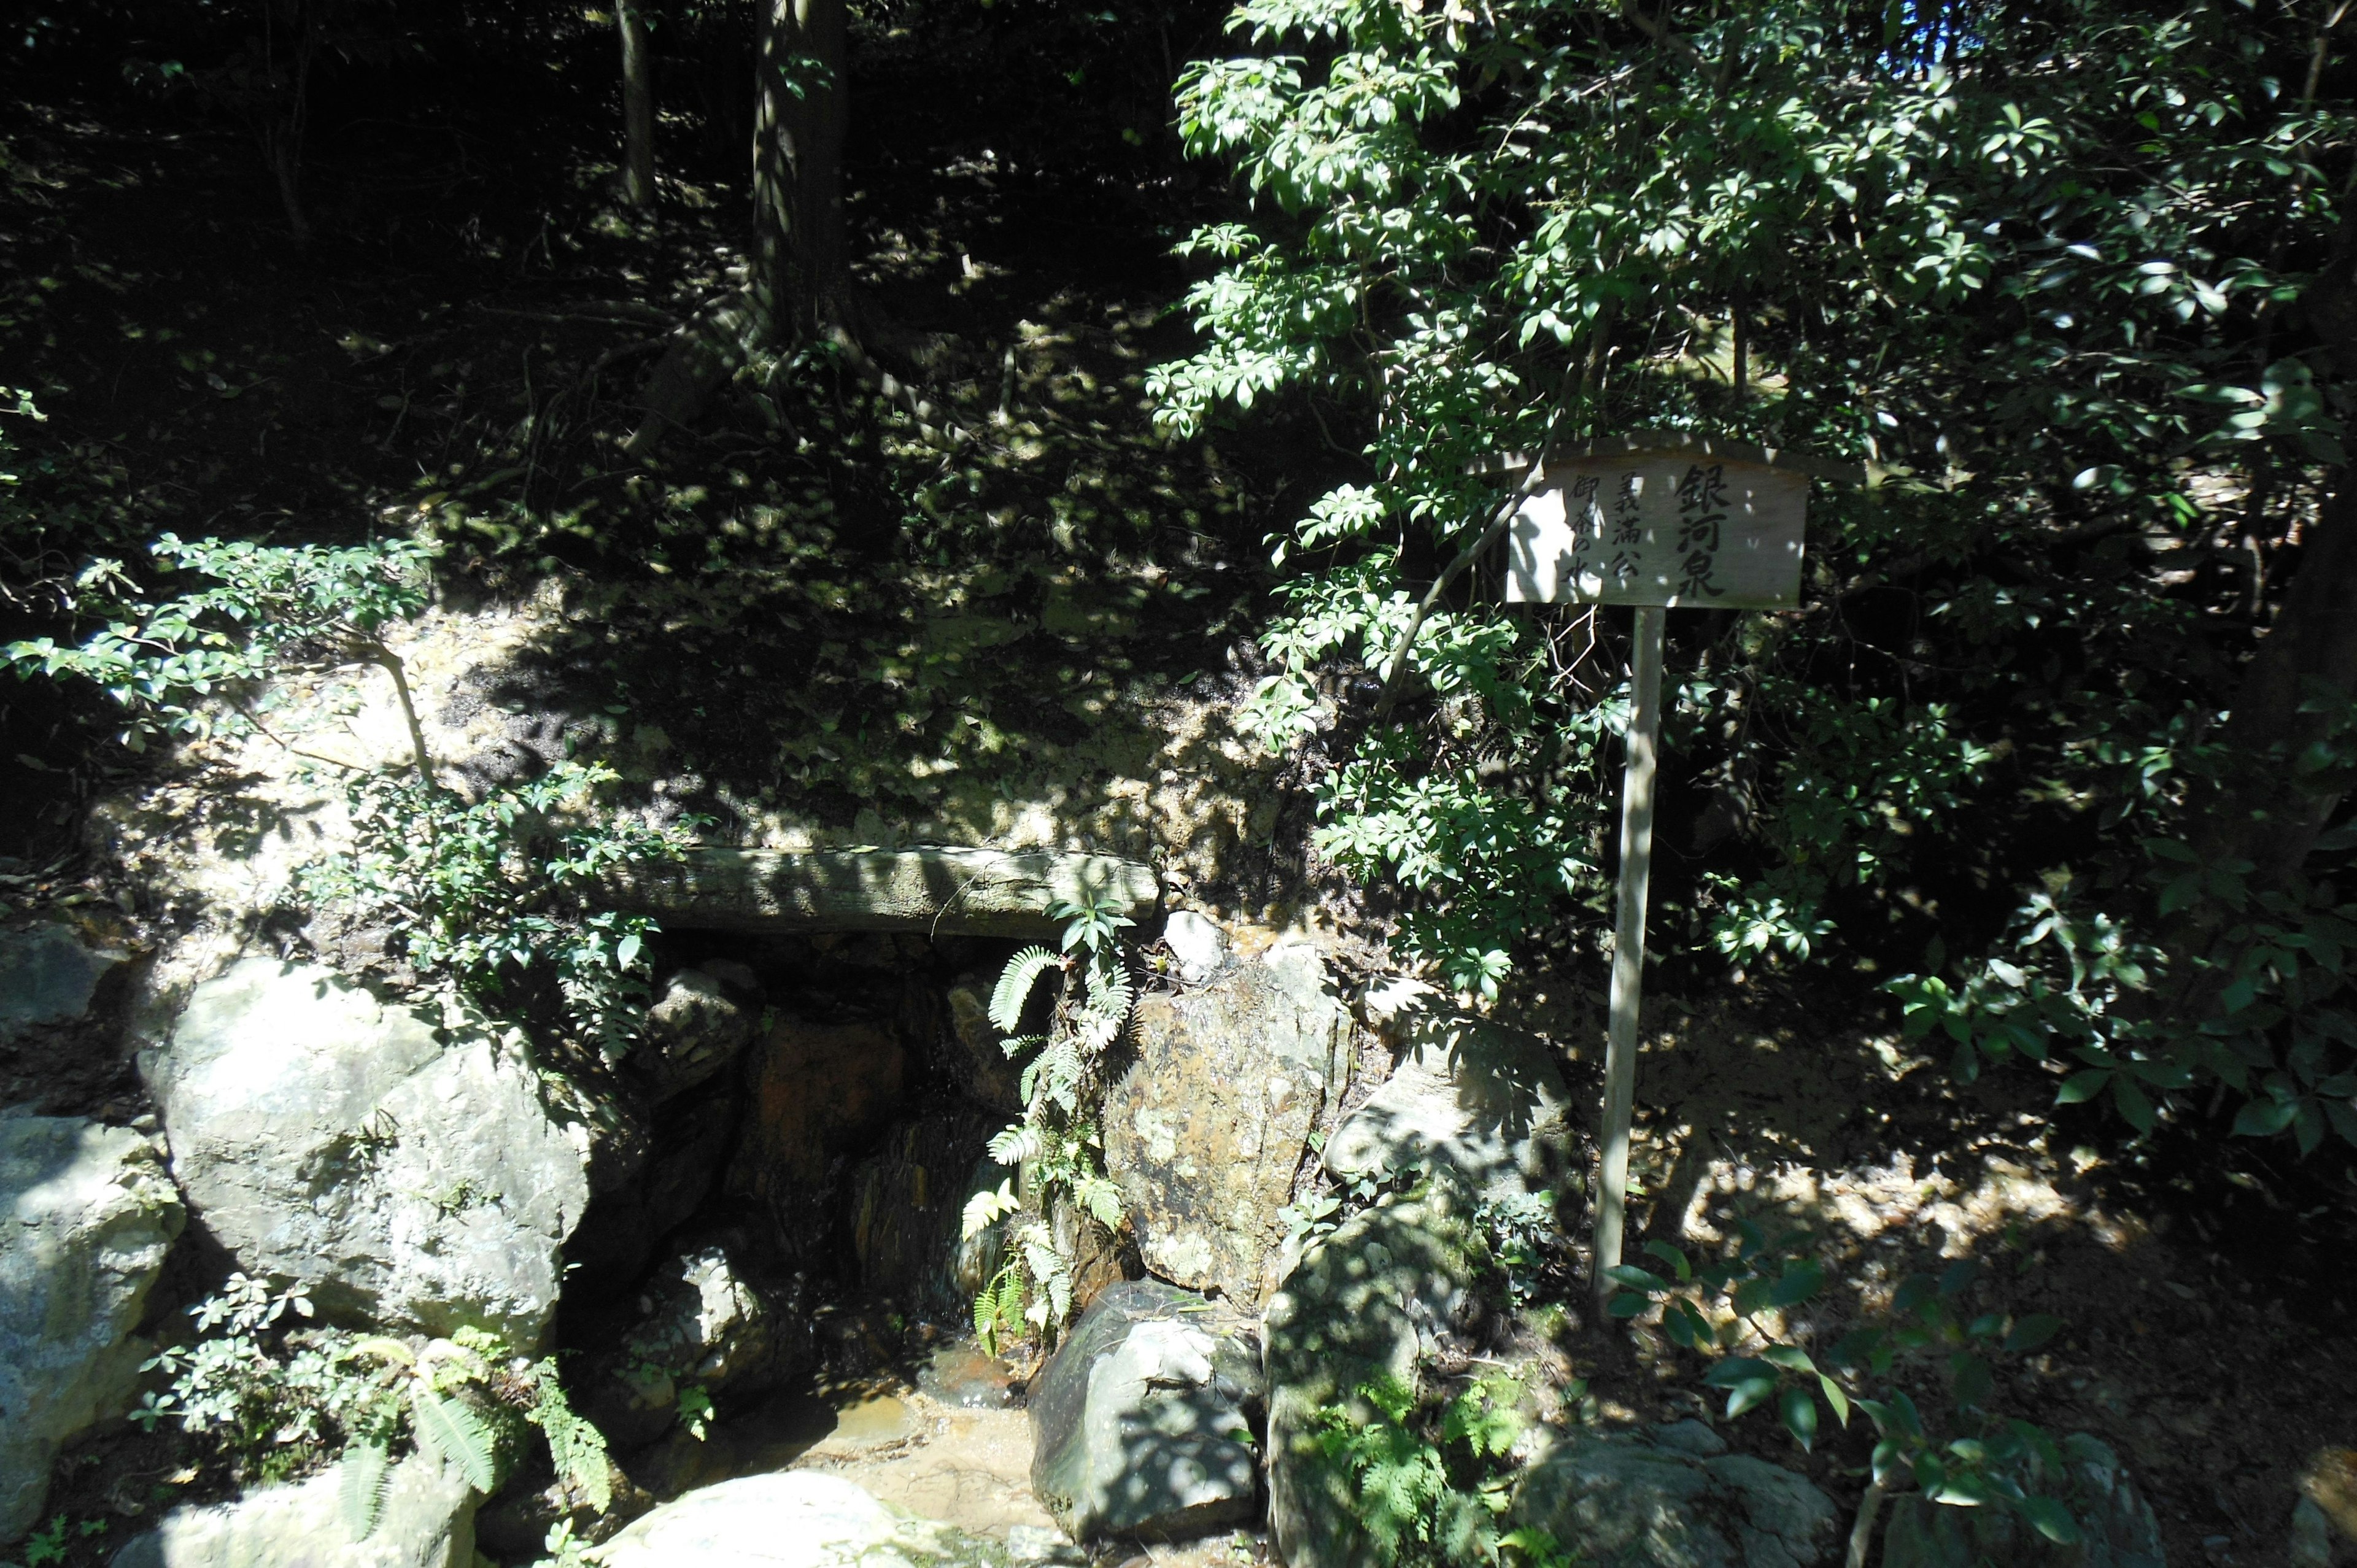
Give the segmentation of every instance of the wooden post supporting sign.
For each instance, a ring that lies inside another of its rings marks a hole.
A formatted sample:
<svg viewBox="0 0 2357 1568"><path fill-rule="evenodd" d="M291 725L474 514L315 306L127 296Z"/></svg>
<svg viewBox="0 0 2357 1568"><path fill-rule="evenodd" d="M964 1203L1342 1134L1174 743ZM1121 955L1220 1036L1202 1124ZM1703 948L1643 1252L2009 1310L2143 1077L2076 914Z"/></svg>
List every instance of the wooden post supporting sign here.
<svg viewBox="0 0 2357 1568"><path fill-rule="evenodd" d="M1509 602L1632 606L1632 706L1626 743L1615 939L1610 981L1605 1094L1594 1233L1594 1283L1600 1306L1613 1293L1610 1271L1621 1263L1649 887L1665 623L1672 607L1776 609L1798 607L1809 478L1864 483L1864 469L1684 433L1637 433L1516 460L1510 467L1541 467L1508 531L1505 596Z"/></svg>

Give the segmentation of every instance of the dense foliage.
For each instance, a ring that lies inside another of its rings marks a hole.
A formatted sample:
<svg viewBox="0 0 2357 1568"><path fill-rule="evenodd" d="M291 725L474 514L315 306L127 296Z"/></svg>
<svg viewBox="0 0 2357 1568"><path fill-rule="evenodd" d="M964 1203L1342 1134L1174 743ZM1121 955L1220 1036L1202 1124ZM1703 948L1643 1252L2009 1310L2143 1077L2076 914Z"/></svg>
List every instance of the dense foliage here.
<svg viewBox="0 0 2357 1568"><path fill-rule="evenodd" d="M2064 1097L2104 1095L2136 1128L2204 1084L2233 1093L2242 1132L2357 1141L2357 1027L2342 974L2357 929L2351 832L2325 827L2357 761L2347 681L2249 660L2255 632L2293 648L2299 566L2330 572L2350 366L2334 349L2352 122L2332 94L2328 8L2069 4L1875 7L1807 0L1732 8L1245 0L1230 25L1246 54L1190 68L1178 95L1189 150L1236 169L1250 219L1200 229L1184 248L1217 263L1188 298L1204 346L1156 372L1166 425L1185 432L1276 400L1358 447L1356 472L1270 542L1289 576L1256 712L1275 743L1339 722L1318 842L1339 864L1408 893L1400 944L1464 986L1491 987L1566 899L1597 901L1606 739L1620 719L1609 625L1505 612L1468 580L1433 607L1398 672L1390 659L1438 565L1478 539L1499 500L1495 459L1575 436L1684 428L1867 461L1877 488L1815 494L1805 610L1677 617L1667 743L1689 807L1669 826L1716 868L1671 889L1672 906L1738 964L1837 964L1888 975L1915 1033L1946 1032L1962 1072L2008 1054L2078 1064ZM1336 667L1368 672L1335 706L1314 682ZM1394 673L1409 703L1364 698Z"/></svg>

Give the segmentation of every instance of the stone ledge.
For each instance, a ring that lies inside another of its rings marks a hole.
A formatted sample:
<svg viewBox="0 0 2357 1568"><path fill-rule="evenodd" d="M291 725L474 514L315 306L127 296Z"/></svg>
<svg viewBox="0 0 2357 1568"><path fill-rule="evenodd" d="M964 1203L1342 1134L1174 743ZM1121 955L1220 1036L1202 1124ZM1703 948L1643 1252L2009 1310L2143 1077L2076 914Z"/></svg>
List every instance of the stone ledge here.
<svg viewBox="0 0 2357 1568"><path fill-rule="evenodd" d="M1091 891L1115 898L1120 913L1143 922L1158 908L1162 893L1157 874L1146 865L1110 857L1051 853L1017 854L977 848L786 852L704 847L677 863L637 863L607 875L605 901L622 909L651 916L672 929L769 933L877 931L1024 939L1051 938L1062 924L1047 914L1049 904Z"/></svg>

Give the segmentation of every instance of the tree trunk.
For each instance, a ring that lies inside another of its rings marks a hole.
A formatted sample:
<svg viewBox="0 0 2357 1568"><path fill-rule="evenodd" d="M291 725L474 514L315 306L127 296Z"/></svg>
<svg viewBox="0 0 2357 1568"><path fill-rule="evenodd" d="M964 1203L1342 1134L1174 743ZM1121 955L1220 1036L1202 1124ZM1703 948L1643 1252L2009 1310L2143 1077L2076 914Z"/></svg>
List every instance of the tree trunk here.
<svg viewBox="0 0 2357 1568"><path fill-rule="evenodd" d="M847 13L845 0L765 0L758 46L754 177L756 237L753 276L753 295L773 341L804 342L844 322L849 295L841 176L847 100L845 80Z"/></svg>
<svg viewBox="0 0 2357 1568"><path fill-rule="evenodd" d="M683 328L650 377L642 405L647 416L625 445L625 454L637 458L651 453L671 427L689 425L721 384L761 343L791 344L832 335L853 350L853 369L873 381L872 368L845 329L853 314L841 182L846 108L847 0L764 0L757 42L755 124L753 150L755 242L748 289Z"/></svg>
<svg viewBox="0 0 2357 1568"><path fill-rule="evenodd" d="M630 206L651 208L655 200L654 119L651 57L644 18L635 0L619 0L616 10L621 53L625 145L622 177L624 199Z"/></svg>
<svg viewBox="0 0 2357 1568"><path fill-rule="evenodd" d="M2334 714L2307 708L2310 695L2357 696L2357 478L2345 473L2303 537L2299 567L2282 608L2249 665L2222 737L2229 754L2249 763L2243 780L2217 802L2200 849L2206 863L2248 862L2253 893L2287 887L2343 797L2341 789L2315 787L2298 769L2303 754L2326 738Z"/></svg>

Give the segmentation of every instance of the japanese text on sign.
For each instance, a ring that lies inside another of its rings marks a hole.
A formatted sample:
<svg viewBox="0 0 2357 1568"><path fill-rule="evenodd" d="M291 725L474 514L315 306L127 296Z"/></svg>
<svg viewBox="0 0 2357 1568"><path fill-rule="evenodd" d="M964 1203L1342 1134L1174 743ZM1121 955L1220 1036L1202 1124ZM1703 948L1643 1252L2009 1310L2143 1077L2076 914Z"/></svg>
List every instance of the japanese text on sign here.
<svg viewBox="0 0 2357 1568"><path fill-rule="evenodd" d="M1562 466L1523 506L1511 529L1504 596L1511 602L1618 604L1693 607L1787 608L1798 605L1807 478L1794 472L1741 460L1663 456L1584 458Z"/></svg>

